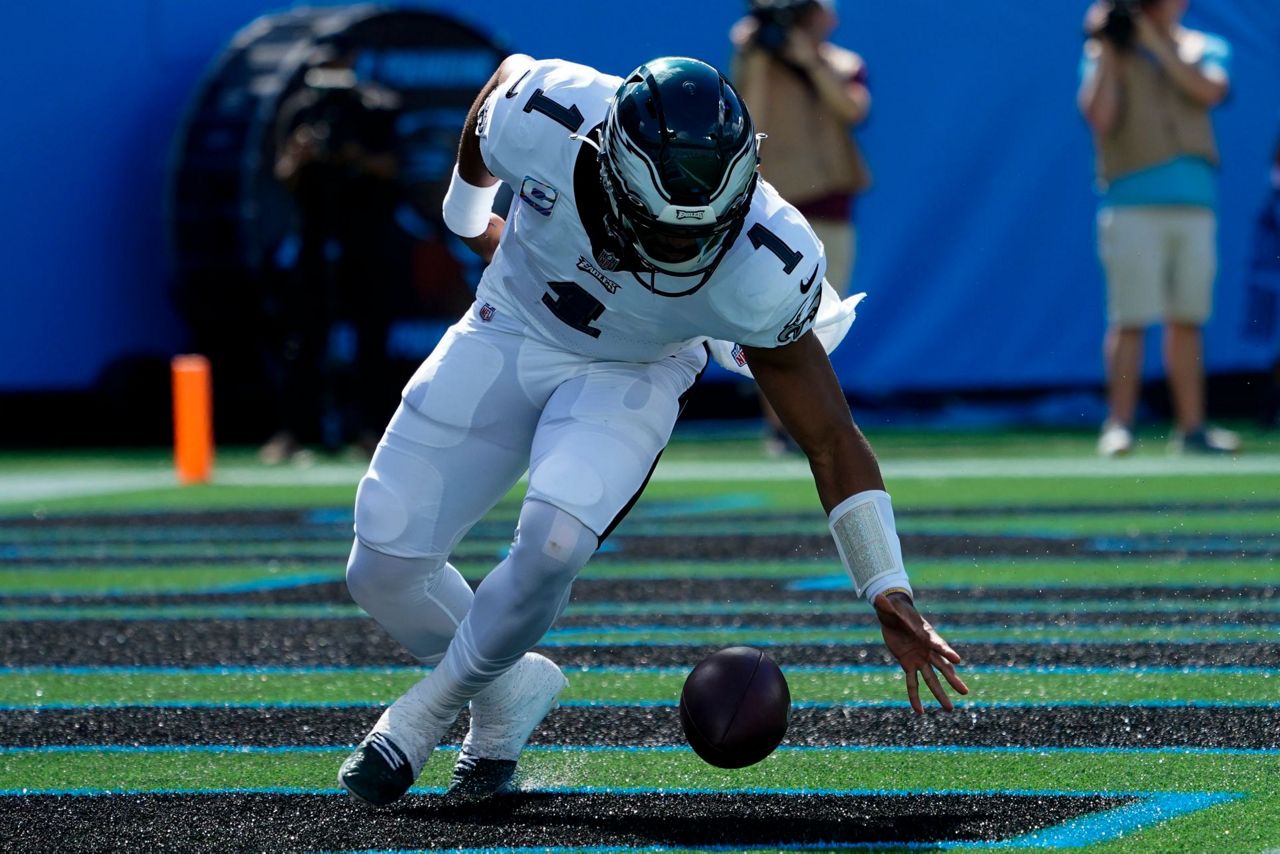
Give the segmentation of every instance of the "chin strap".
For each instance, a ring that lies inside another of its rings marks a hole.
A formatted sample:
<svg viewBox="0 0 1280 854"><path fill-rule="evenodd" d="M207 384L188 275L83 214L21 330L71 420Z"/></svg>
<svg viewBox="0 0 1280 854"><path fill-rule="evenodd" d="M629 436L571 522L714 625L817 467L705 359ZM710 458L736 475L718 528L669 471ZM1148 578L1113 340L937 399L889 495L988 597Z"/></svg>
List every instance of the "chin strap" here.
<svg viewBox="0 0 1280 854"><path fill-rule="evenodd" d="M571 140L587 144L598 153L602 152L599 144L588 135L573 133L568 136Z"/></svg>

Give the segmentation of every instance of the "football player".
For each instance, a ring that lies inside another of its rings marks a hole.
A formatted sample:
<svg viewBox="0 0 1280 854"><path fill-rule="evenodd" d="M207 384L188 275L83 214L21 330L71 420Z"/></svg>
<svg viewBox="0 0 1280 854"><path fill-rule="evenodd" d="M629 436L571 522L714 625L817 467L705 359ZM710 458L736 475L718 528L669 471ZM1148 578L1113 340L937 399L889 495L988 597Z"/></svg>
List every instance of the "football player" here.
<svg viewBox="0 0 1280 854"><path fill-rule="evenodd" d="M801 216L757 175L759 140L745 106L718 70L690 58L658 58L621 79L581 65L512 55L480 92L467 118L444 210L445 224L488 262L474 303L412 377L356 495L354 544L346 576L354 600L433 671L389 707L338 773L341 786L370 804L388 804L408 790L462 708L470 704L470 726L455 767L450 793L475 799L509 789L520 752L567 682L555 663L530 651L563 611L578 572L635 502L666 444L685 397L715 350L730 368L748 368L808 458L838 551L858 593L872 603L888 647L904 669L911 706L922 712L917 677L923 678L944 709L953 708L937 672L960 694L968 691L953 667L961 658L915 610L888 497L873 452L854 423L827 354L849 327L853 301L841 304L824 281L823 248ZM528 470L529 481L511 550L473 592L447 558L463 536ZM491 212L500 181L516 193L506 219Z"/></svg>

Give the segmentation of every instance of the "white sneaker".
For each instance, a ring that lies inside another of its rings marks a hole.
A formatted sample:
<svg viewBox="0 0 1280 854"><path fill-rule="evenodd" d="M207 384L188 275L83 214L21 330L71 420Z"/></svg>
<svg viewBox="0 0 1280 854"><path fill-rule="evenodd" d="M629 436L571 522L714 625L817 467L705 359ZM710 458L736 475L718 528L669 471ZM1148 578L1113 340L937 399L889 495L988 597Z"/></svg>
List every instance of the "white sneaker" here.
<svg viewBox="0 0 1280 854"><path fill-rule="evenodd" d="M1190 454L1229 455L1239 453L1242 447L1242 440L1237 432L1213 426L1207 426L1190 433L1185 433L1175 430L1171 435L1168 449L1171 454Z"/></svg>
<svg viewBox="0 0 1280 854"><path fill-rule="evenodd" d="M557 698L568 683L556 663L536 653L526 653L519 662L470 701L471 722L456 764L449 791L455 797L478 799L510 790L517 761L534 729L557 704Z"/></svg>
<svg viewBox="0 0 1280 854"><path fill-rule="evenodd" d="M423 698L429 691L427 676L386 709L371 731L341 766L338 777L339 784L356 798L376 806L384 806L398 799L413 785L433 751L447 733L457 716L457 711L446 719L439 718L430 712Z"/></svg>
<svg viewBox="0 0 1280 854"><path fill-rule="evenodd" d="M1104 424L1097 443L1097 450L1100 455L1106 457L1116 457L1129 454L1133 450L1134 442L1133 434L1130 429L1120 424L1108 421Z"/></svg>

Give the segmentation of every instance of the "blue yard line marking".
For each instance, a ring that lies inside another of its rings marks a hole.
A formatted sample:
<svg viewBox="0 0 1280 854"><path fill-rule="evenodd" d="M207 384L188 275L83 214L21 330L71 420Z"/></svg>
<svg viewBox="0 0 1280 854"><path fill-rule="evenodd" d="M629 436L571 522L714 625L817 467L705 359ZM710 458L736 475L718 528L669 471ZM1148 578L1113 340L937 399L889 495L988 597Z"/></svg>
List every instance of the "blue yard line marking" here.
<svg viewBox="0 0 1280 854"><path fill-rule="evenodd" d="M1239 756L1280 756L1280 749L1242 748L1154 747L1043 747L921 745L913 746L847 745L823 746L782 745L776 753L812 753L955 754L1021 754L1035 756L1051 754L1130 755L1156 755L1161 754ZM142 745L120 744L17 746L0 746L0 755L67 753L170 754L209 753L258 754L296 754L350 752L356 746L354 742L347 745L322 746L304 745L251 746L226 744L194 745ZM586 745L530 745L525 752L543 753L592 754L693 753L686 745L632 746ZM436 749L448 752L460 749L461 745L442 744Z"/></svg>
<svg viewBox="0 0 1280 854"><path fill-rule="evenodd" d="M1166 539L1158 535L1142 535L1131 537L1095 536L1086 541L1086 548L1095 552L1118 553L1141 552L1165 549L1174 544L1180 549L1189 552L1226 551L1232 552L1269 553L1275 548L1274 538L1266 534L1247 534L1237 535L1196 535Z"/></svg>
<svg viewBox="0 0 1280 854"><path fill-rule="evenodd" d="M676 786L651 787L635 786L538 786L530 791L552 794L578 794L641 795L659 793L690 795L810 796L827 797L1004 795L1026 797L1098 797L1147 799L1186 794L1215 796L1217 802L1244 797L1237 793L1190 793L1118 790L1114 791L1015 788L1007 789L933 788L821 788L730 786L720 788L701 786L690 787ZM230 794L249 793L306 793L340 794L344 791L336 786L331 788L283 787L237 787L128 789L108 790L121 794L180 793ZM43 793L55 794L84 792L102 792L107 790L87 788L39 790ZM409 790L414 793L444 793L446 788L415 785ZM22 793L21 789L0 789L4 793Z"/></svg>
<svg viewBox="0 0 1280 854"><path fill-rule="evenodd" d="M1128 627L1151 634L1160 629L1159 637L1125 640L1093 637L1100 632L1117 632L1118 626L1105 623L1079 623L1063 626L1047 622L1004 628L996 621L979 626L948 627L947 635L961 638L960 643L1025 643L1029 644L1100 643L1129 645L1154 642L1169 643L1280 643L1280 623L1182 625L1166 626L1161 624L1159 615L1152 615L1152 621ZM777 645L804 643L860 643L864 637L878 642L879 636L872 624L839 628L777 625L681 626L668 624L639 626L585 626L551 630L545 635L547 643L582 643L576 639L604 636L642 637L667 636L673 639L654 643L682 643L681 636L727 636L769 634L779 638L767 642ZM983 632L1001 629L1003 636L987 635ZM601 641L614 646L615 641Z"/></svg>
<svg viewBox="0 0 1280 854"><path fill-rule="evenodd" d="M346 795L345 791L338 789L315 789L303 787L247 787L230 789L226 788L180 788L146 789L125 788L115 789L86 788L50 789L0 789L0 797L22 796L36 794L69 797L100 797L146 795L204 795L259 794L322 795ZM443 793L445 789L414 788L414 792Z"/></svg>
<svg viewBox="0 0 1280 854"><path fill-rule="evenodd" d="M228 585L216 585L205 588L200 588L189 591L195 593L207 592L230 593L235 593L285 589L328 583L341 580L342 575L331 572L276 578L263 578L258 580Z"/></svg>
<svg viewBox="0 0 1280 854"><path fill-rule="evenodd" d="M91 709L290 709L327 709L384 708L392 698L384 700L326 701L182 701L116 701L72 703L24 703L0 704L0 712L37 711L65 711ZM1111 702L1079 700L991 701L961 700L954 703L957 711L988 709L1038 709L1069 708L1111 709L1122 708L1182 709L1265 708L1280 711L1280 698L1274 701L1258 700L1229 700L1225 701L1131 700ZM793 700L792 707L798 709L910 709L909 701L815 701ZM563 700L558 706L572 708L674 708L679 705L677 699L661 700Z"/></svg>
<svg viewBox="0 0 1280 854"><path fill-rule="evenodd" d="M618 847L600 846L578 847L508 847L473 849L368 849L345 852L347 854L429 854L496 854L625 854L625 852L644 851L657 852L679 850L688 850L687 847L675 848L658 845L648 846L628 846ZM779 846L769 846L767 851ZM732 850L753 850L736 848ZM705 845L702 850L708 850Z"/></svg>
<svg viewBox="0 0 1280 854"><path fill-rule="evenodd" d="M169 666L36 666L0 667L0 675L184 675L258 675L277 674L281 675L334 674L338 673L380 675L409 674L421 674L426 672L426 668L406 666L356 666L311 666L299 667L277 666L207 666L186 668Z"/></svg>
<svg viewBox="0 0 1280 854"><path fill-rule="evenodd" d="M794 591L808 591L853 590L852 584L847 575L824 575L794 578L786 584L786 589ZM1268 581L1254 582L1238 582L1223 584L1208 582L1166 582L1154 576L1145 585L1175 589L1196 587L1241 589L1269 585L1273 583ZM928 589L949 590L966 590L978 587L995 589L1031 587L1032 582L1020 583L997 580L990 584L969 583L965 584L929 584ZM1099 582L1087 582L1076 584L1050 584L1044 586L1049 590L1064 587L1087 589L1102 597L1112 589L1137 586L1137 582L1128 582L1121 584L1110 584ZM1258 561L1269 566L1271 561Z"/></svg>
<svg viewBox="0 0 1280 854"><path fill-rule="evenodd" d="M318 701L314 702L292 701L274 701L268 702L246 701L178 701L140 702L122 701L71 703L0 704L0 712L21 711L66 711L92 709L99 710L122 709L322 709L383 708L389 704L393 698L388 698L386 702L372 701Z"/></svg>
<svg viewBox="0 0 1280 854"><path fill-rule="evenodd" d="M963 641L955 644L981 644L995 646L1064 646L1092 648L1140 647L1157 643L1169 646L1195 646L1209 643L1227 646L1247 646L1280 642L1280 635L1274 640L1257 638L1169 639L1132 641L1088 639L1052 636L1015 638L965 635ZM730 645L744 630L737 627L717 632L707 632L708 639L691 641L678 639L645 641L594 639L589 636L584 640L562 640L551 637L560 633L554 631L537 645L544 648L597 648L601 646L616 648L648 647L657 648L691 646ZM800 640L753 638L746 642L750 646L767 648L803 645L839 646L854 646L878 643L878 638L861 639L837 636L812 635ZM687 634L696 633L692 629Z"/></svg>
<svg viewBox="0 0 1280 854"><path fill-rule="evenodd" d="M959 700L954 703L956 710L973 709L1037 709L1069 707L1102 709L1111 708L1155 708L1168 709L1193 708L1273 708L1280 712L1280 697L1273 701L1224 701L1130 700L1111 702L1078 700L1002 701L979 701ZM867 708L910 708L909 701L818 701L792 700L791 707L802 709ZM602 707L609 708L650 707L657 708L678 706L678 700L622 701L605 700L569 700L558 703L562 707ZM85 708L81 705L70 705L69 708ZM33 708L29 706L20 706L16 708ZM209 704L219 706L227 704Z"/></svg>
<svg viewBox="0 0 1280 854"><path fill-rule="evenodd" d="M995 847L1074 848L1103 843L1140 830L1152 825L1212 806L1245 797L1238 793L1155 793L1137 802L1110 810L1079 817L1061 824L1000 842Z"/></svg>
<svg viewBox="0 0 1280 854"><path fill-rule="evenodd" d="M341 574L327 572L279 577L266 577L250 581L187 586L160 591L160 595L202 595L214 593L243 593L287 589L313 585L341 580ZM100 597L121 597L158 592L152 589L116 587L112 588L87 590L75 588L48 588L30 592L6 592L2 594L5 600L11 600L13 604L21 604L21 600L37 598L42 599L57 595L69 597L89 596ZM113 607L109 602L103 607Z"/></svg>
<svg viewBox="0 0 1280 854"><path fill-rule="evenodd" d="M737 632L774 632L783 631L793 634L818 633L829 627L813 626L793 626L765 623L738 624L722 626L688 626L671 623L644 624L640 625L603 623L598 625L552 628L548 634L563 635L608 634L650 634L656 632L682 634L702 634ZM1280 623L1243 623L1219 621L1201 625L1162 625L1161 621L1169 615L1160 613L1151 613L1151 623L1127 626L1127 628L1163 628L1169 632L1235 630L1255 631L1260 634L1280 628ZM1098 614L1098 621L1080 621L1067 626L1060 626L1047 615L1044 621L1014 626L1012 630L1030 631L1057 630L1116 630L1121 627L1105 620L1107 614ZM869 621L862 625L837 630L846 633L874 630L876 625ZM970 630L969 626L951 626L952 633ZM993 614L992 624L998 624L1000 615Z"/></svg>
<svg viewBox="0 0 1280 854"><path fill-rule="evenodd" d="M0 605L0 622L7 623L42 622L61 622L70 623L91 619L108 619L121 622L149 621L181 622L214 619L222 621L233 621L291 619L337 619L348 620L367 619L366 615L354 606L321 604L313 605L301 604L286 606L283 613L272 613L275 609L268 605L240 606L184 606L149 608L145 606L108 606L96 612L90 612L85 609L72 609L54 614L38 614L33 617L25 615L13 616L4 614ZM140 611L146 610L146 614L114 615L110 612L125 608ZM198 609L200 614L190 613ZM51 606L37 606L44 609Z"/></svg>
<svg viewBox="0 0 1280 854"><path fill-rule="evenodd" d="M303 516L304 524L318 526L330 526L342 524L354 524L354 514L350 508L318 508L306 512Z"/></svg>
<svg viewBox="0 0 1280 854"><path fill-rule="evenodd" d="M695 514L713 514L748 509L764 508L768 503L760 494L748 494L736 493L683 500L642 503L628 514L628 520L647 519L667 519Z"/></svg>
<svg viewBox="0 0 1280 854"><path fill-rule="evenodd" d="M184 667L162 666L59 666L33 665L0 668L0 677L11 675L268 675L349 674L394 675L424 674L428 668L411 666L299 666L245 665ZM1223 675L1261 676L1267 678L1280 675L1279 668L1236 666L1187 667L1151 666L1043 666L962 665L966 674L1052 675L1123 675L1139 677L1144 674ZM789 673L817 673L863 675L901 675L900 668L880 665L795 665L784 668ZM562 668L568 673L660 675L687 674L689 667L583 666L569 666Z"/></svg>

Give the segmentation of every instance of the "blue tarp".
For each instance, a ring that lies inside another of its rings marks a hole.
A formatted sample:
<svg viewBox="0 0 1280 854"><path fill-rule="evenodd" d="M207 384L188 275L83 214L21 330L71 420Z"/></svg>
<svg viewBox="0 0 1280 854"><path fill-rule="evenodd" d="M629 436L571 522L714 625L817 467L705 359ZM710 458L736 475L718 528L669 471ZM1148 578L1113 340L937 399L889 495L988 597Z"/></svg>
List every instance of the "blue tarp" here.
<svg viewBox="0 0 1280 854"><path fill-rule="evenodd" d="M867 56L875 101L871 122L858 133L878 181L858 207L859 259L854 286L871 294L835 364L847 388L854 392L1060 386L1100 382L1103 300L1093 238L1092 156L1087 132L1074 106L1084 2L897 0L891 3L845 0L837 40ZM273 5L255 0L195 4L176 0L18 4L5 18L12 42L0 61L7 130L1 135L0 234L4 235L0 260L0 391L88 388L111 361L129 354L168 354L184 346L184 330L169 301L171 282L163 223L165 166L182 109L203 69L238 28ZM1280 5L1273 0L1195 0L1187 23L1225 35L1235 47L1233 96L1215 115L1223 156L1219 300L1207 344L1210 371L1258 370L1272 358L1274 343L1245 333L1249 308L1247 280L1255 220L1265 201L1268 162L1280 117ZM486 3L425 3L430 8L450 9L522 52L580 60L620 74L656 54L689 54L726 64L728 28L743 7L738 2L618 4L565 0L552 4L494 0ZM1159 369L1154 347L1148 367Z"/></svg>

